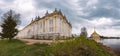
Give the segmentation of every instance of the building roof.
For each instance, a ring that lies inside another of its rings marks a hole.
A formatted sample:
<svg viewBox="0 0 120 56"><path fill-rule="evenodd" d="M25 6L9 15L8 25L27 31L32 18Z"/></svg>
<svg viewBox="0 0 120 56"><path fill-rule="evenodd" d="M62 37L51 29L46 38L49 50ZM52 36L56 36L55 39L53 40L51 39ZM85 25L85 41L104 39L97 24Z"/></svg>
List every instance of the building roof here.
<svg viewBox="0 0 120 56"><path fill-rule="evenodd" d="M96 31L94 27L94 31L91 35L91 38L97 42L100 42L100 36Z"/></svg>
<svg viewBox="0 0 120 56"><path fill-rule="evenodd" d="M46 11L45 16L44 16L40 18L39 16L34 20L32 19L31 23L26 26L21 30L23 30L29 26L30 25L42 19L46 19L44 18L47 17L55 15L55 14L60 15L64 18L62 19L66 19L65 20L72 29L72 26L70 22L67 22L69 21L65 18L67 17L63 15L60 9L59 12L55 7L55 9L52 13L48 13L48 11ZM39 18L38 19L38 17L39 17Z"/></svg>
<svg viewBox="0 0 120 56"><path fill-rule="evenodd" d="M96 35L100 36L96 31L94 27L94 32L90 35L93 36L91 35Z"/></svg>

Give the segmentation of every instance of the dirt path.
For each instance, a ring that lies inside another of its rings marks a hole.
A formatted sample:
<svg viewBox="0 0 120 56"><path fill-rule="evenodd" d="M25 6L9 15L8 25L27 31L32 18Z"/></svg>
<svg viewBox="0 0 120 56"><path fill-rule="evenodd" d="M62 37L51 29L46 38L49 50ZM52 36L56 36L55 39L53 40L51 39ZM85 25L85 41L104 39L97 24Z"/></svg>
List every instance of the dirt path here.
<svg viewBox="0 0 120 56"><path fill-rule="evenodd" d="M37 43L42 44L49 44L50 45L52 43L57 42L54 40L41 40L29 39L18 39L24 42L29 45ZM64 40L57 40L60 42L64 42Z"/></svg>

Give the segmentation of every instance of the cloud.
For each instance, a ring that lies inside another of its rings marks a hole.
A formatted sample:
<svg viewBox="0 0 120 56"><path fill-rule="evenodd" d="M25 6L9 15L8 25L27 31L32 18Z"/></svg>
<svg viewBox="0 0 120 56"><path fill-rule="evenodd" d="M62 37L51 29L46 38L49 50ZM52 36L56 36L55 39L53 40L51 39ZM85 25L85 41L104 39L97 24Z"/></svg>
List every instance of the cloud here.
<svg viewBox="0 0 120 56"><path fill-rule="evenodd" d="M88 6L93 6L98 3L98 0L88 0L87 5Z"/></svg>
<svg viewBox="0 0 120 56"><path fill-rule="evenodd" d="M86 15L79 15L82 17L88 19L90 19L102 17L108 17L116 19L119 19L120 18L119 14L120 15L119 11L120 12L119 8L120 10L120 2L119 4L120 1L118 0L85 0L81 2L81 0L79 2L79 6L83 8L81 12L85 14L88 14ZM90 3L90 1L91 1L91 2ZM92 2L93 1L95 2Z"/></svg>
<svg viewBox="0 0 120 56"><path fill-rule="evenodd" d="M37 1L39 0L35 0L34 5L37 9L48 9L52 11L55 9L53 8L56 8L61 9L63 13L67 18L68 20L74 24L78 19L76 13L77 15L77 10L76 12L77 8L76 9L77 5L75 5L76 1L77 0L71 1L73 0L67 1L69 0L52 0L48 1L42 0Z"/></svg>
<svg viewBox="0 0 120 56"><path fill-rule="evenodd" d="M120 36L119 33L120 35L120 30L119 30L115 28L108 28L104 29L99 29L99 33L104 36L114 36L119 37ZM105 33L106 33L106 34L105 35Z"/></svg>
<svg viewBox="0 0 120 56"><path fill-rule="evenodd" d="M19 25L18 30L22 30L24 27L25 26L20 26Z"/></svg>
<svg viewBox="0 0 120 56"><path fill-rule="evenodd" d="M108 18L106 18L102 17L104 18L94 19L89 22L92 23L92 24L100 26L101 25L108 25L112 23L112 20Z"/></svg>
<svg viewBox="0 0 120 56"><path fill-rule="evenodd" d="M17 12L18 13L22 14L21 15L22 24L20 25L24 26L28 24L29 24L33 17L34 18L36 17L34 16L42 15L38 13L44 10L38 10L35 8L34 7L32 4L33 2L33 0L15 0L5 1L1 0L0 3L0 8L1 6L0 11L0 13L1 15L11 9ZM10 3L10 1L11 1L11 2Z"/></svg>
<svg viewBox="0 0 120 56"><path fill-rule="evenodd" d="M16 0L2 0L3 2L10 3Z"/></svg>
<svg viewBox="0 0 120 56"><path fill-rule="evenodd" d="M93 28L95 27L98 29L96 29L101 35L112 36L120 36L119 34L120 30L119 31L120 25L120 1L118 0L68 0L70 1L66 0L46 0L48 1L44 0L0 0L0 15L2 15L2 14L10 9L12 9L21 14L21 17L22 23L19 28L20 29L29 24L34 17L39 15L40 17L44 16L45 12L48 10L50 12L54 11L55 8L61 9L63 14L64 14L71 23L73 28L72 33L74 33L79 34L80 32L80 28L84 26L87 28L89 36L93 32ZM118 33L115 32L117 31ZM109 32L110 31L112 32Z"/></svg>

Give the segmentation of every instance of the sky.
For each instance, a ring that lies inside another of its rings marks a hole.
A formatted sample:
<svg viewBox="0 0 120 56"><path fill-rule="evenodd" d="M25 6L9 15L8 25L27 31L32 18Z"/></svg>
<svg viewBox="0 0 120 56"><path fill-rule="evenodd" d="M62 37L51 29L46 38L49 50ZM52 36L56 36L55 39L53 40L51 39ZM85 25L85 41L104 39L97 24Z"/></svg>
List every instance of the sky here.
<svg viewBox="0 0 120 56"><path fill-rule="evenodd" d="M104 36L115 36L120 37L120 0L0 0L0 16L11 9L21 14L21 20L22 22L20 26L19 24L19 29L22 29L23 28L31 22L32 18L36 18L34 17L37 16L43 17L45 14L47 10L51 13L56 7L59 11L60 8L62 12L66 17L67 19L72 25L72 33L75 34L80 34L81 28L81 27L85 27L87 28L88 36L90 36L90 33L91 35L94 29L94 27L95 27L98 34Z"/></svg>

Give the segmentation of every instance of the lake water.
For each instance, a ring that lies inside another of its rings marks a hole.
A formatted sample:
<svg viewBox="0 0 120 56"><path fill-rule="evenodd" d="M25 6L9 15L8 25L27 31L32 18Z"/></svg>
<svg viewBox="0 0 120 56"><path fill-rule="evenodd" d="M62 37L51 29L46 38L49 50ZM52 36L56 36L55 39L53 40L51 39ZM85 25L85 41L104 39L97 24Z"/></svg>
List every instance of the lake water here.
<svg viewBox="0 0 120 56"><path fill-rule="evenodd" d="M120 55L120 39L105 39L101 40L102 43L107 46L111 48L119 55Z"/></svg>

